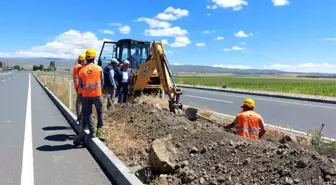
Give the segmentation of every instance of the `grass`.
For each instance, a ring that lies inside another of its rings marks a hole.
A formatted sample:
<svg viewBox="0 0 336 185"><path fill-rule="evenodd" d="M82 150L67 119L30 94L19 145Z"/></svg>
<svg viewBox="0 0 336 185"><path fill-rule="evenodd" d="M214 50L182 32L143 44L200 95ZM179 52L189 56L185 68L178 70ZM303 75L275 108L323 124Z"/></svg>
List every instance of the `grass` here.
<svg viewBox="0 0 336 185"><path fill-rule="evenodd" d="M336 97L336 79L320 79L306 78L284 77L263 77L241 76L194 76L190 75L188 76L176 75L175 79L177 83L193 85L201 85L208 86L221 87L226 84L228 88L237 88L251 90L256 90L271 91L291 93L304 94L326 96L332 97Z"/></svg>

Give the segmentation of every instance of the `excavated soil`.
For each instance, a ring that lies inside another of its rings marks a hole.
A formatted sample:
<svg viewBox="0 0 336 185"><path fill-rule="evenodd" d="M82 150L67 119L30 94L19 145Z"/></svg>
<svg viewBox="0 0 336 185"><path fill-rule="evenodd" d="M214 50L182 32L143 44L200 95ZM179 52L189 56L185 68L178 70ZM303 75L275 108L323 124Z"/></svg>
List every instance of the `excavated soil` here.
<svg viewBox="0 0 336 185"><path fill-rule="evenodd" d="M225 132L221 126L205 119L199 119L196 121L190 121L184 117L180 117L176 116L164 109L145 102L137 104L132 104L118 105L112 110L107 112L106 124L107 138L107 144L126 165L138 172L139 177L145 184L209 184L213 185L220 184L328 184L336 184L336 174L335 149L322 149L323 155L319 154L316 150L292 143L283 144L266 140L254 141L237 136L231 133ZM148 169L148 154L151 143L153 140L165 137L170 134L172 137L171 142L175 145L178 150L178 158L176 170L170 174L164 174L157 176L152 175ZM228 119L226 124L232 121ZM122 136L117 136L121 133Z"/></svg>

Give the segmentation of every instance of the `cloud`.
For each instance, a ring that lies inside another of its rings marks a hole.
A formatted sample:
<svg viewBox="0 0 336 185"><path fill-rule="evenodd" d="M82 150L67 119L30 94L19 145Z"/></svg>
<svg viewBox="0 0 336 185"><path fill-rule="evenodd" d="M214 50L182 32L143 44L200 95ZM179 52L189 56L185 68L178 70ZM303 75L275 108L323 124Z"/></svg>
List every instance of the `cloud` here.
<svg viewBox="0 0 336 185"><path fill-rule="evenodd" d="M236 37L245 38L250 36L248 35L253 35L253 33L248 34L241 30L241 31L236 32L234 35Z"/></svg>
<svg viewBox="0 0 336 185"><path fill-rule="evenodd" d="M248 2L244 0L212 0L213 3L219 7L226 8L231 8L235 11L241 10L244 7L242 6L247 6L248 4Z"/></svg>
<svg viewBox="0 0 336 185"><path fill-rule="evenodd" d="M209 34L215 32L215 30L206 30L201 33L205 34Z"/></svg>
<svg viewBox="0 0 336 185"><path fill-rule="evenodd" d="M146 22L149 26L151 28L167 28L171 27L171 24L170 23L165 21L161 21L151 18L150 18L143 17L139 18L135 21L140 22Z"/></svg>
<svg viewBox="0 0 336 185"><path fill-rule="evenodd" d="M217 9L219 7L217 5L213 5L211 6L209 5L205 7L208 9Z"/></svg>
<svg viewBox="0 0 336 185"><path fill-rule="evenodd" d="M274 69L287 71L292 72L311 72L330 73L336 73L336 64L324 63L305 63L301 64L297 64L293 65L287 64L273 64L268 66L264 66L264 69Z"/></svg>
<svg viewBox="0 0 336 185"><path fill-rule="evenodd" d="M129 26L123 26L119 28L119 32L123 34L129 34L131 30L131 27Z"/></svg>
<svg viewBox="0 0 336 185"><path fill-rule="evenodd" d="M162 20L169 21L173 21L189 15L189 11L187 10L178 8L176 9L172 7L168 7L164 12L160 13L156 16L157 19Z"/></svg>
<svg viewBox="0 0 336 185"><path fill-rule="evenodd" d="M215 64L211 66L214 67L226 68L235 69L251 69L251 68L250 66L242 65L238 65L224 64Z"/></svg>
<svg viewBox="0 0 336 185"><path fill-rule="evenodd" d="M183 36L187 34L188 32L189 31L179 28L181 27L176 26L174 27L165 28L159 29L147 29L145 30L145 34L146 36L163 37L170 37Z"/></svg>
<svg viewBox="0 0 336 185"><path fill-rule="evenodd" d="M327 38L324 40L331 41L336 41L336 37L334 38Z"/></svg>
<svg viewBox="0 0 336 185"><path fill-rule="evenodd" d="M102 30L99 31L105 34L114 34L114 32L110 30L106 29Z"/></svg>
<svg viewBox="0 0 336 185"><path fill-rule="evenodd" d="M174 48L179 47L185 47L192 42L190 40L188 37L182 36L184 37L175 37L175 42L169 45Z"/></svg>
<svg viewBox="0 0 336 185"><path fill-rule="evenodd" d="M106 39L101 39L103 40L98 39L94 33L90 32L82 32L72 29L67 31L56 36L54 41L51 41L43 45L39 46L35 46L29 49L10 53L0 53L0 57L29 57L27 58L36 57L44 57L61 58L72 59L77 58L78 54L83 53L88 48L94 48L98 53L102 46L103 41L112 40Z"/></svg>
<svg viewBox="0 0 336 185"><path fill-rule="evenodd" d="M247 44L244 42L239 43L242 45L243 45Z"/></svg>
<svg viewBox="0 0 336 185"><path fill-rule="evenodd" d="M223 40L225 38L221 36L218 36L217 38L216 36L216 40Z"/></svg>
<svg viewBox="0 0 336 185"><path fill-rule="evenodd" d="M123 25L120 23L108 23L109 26L114 26L121 27Z"/></svg>
<svg viewBox="0 0 336 185"><path fill-rule="evenodd" d="M238 46L233 46L230 48L226 48L222 50L225 51L230 51L232 50L237 51L241 51L245 49Z"/></svg>
<svg viewBox="0 0 336 185"><path fill-rule="evenodd" d="M207 13L207 16L211 16L211 14L209 13Z"/></svg>
<svg viewBox="0 0 336 185"><path fill-rule="evenodd" d="M168 45L170 43L166 40L163 40L161 41L163 45Z"/></svg>
<svg viewBox="0 0 336 185"><path fill-rule="evenodd" d="M205 46L205 43L196 43L197 48L198 47L202 47Z"/></svg>
<svg viewBox="0 0 336 185"><path fill-rule="evenodd" d="M283 6L288 5L291 3L287 0L272 0L274 6Z"/></svg>

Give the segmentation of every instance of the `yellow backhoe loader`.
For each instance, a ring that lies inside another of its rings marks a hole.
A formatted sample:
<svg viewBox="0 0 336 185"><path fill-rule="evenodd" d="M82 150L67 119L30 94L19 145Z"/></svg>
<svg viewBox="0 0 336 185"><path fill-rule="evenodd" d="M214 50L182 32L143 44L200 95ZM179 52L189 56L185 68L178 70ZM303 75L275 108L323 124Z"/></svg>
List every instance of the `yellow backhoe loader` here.
<svg viewBox="0 0 336 185"><path fill-rule="evenodd" d="M130 67L134 74L130 89L130 96L134 96L131 99L141 96L143 94L150 94L154 93L163 97L164 92L168 97L169 107L170 111L176 114L183 115L182 106L180 102L180 96L182 93L181 89L176 86L162 43L158 41L153 41L153 42L128 39L122 39L116 42L106 41L103 44L98 60L98 65L104 68L109 62L110 64L112 58L115 58L122 63L126 60L130 61L131 66Z"/></svg>

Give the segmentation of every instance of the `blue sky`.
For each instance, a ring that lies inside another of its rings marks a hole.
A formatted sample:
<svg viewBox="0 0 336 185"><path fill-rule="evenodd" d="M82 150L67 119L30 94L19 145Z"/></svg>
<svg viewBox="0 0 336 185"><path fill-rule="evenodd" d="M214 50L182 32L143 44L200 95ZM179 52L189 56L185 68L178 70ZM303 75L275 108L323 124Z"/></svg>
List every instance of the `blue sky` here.
<svg viewBox="0 0 336 185"><path fill-rule="evenodd" d="M195 64L237 68L267 68L296 71L336 72L336 0L330 0L213 0L174 0L156 1L152 0L132 1L96 0L97 1L78 0L64 1L66 0L51 1L33 0L29 1L19 0L3 1L0 13L0 57L52 57L73 58L88 47L93 47L100 49L103 40L117 40L123 38L145 39L150 41L157 40L163 41L170 62L180 64Z"/></svg>

